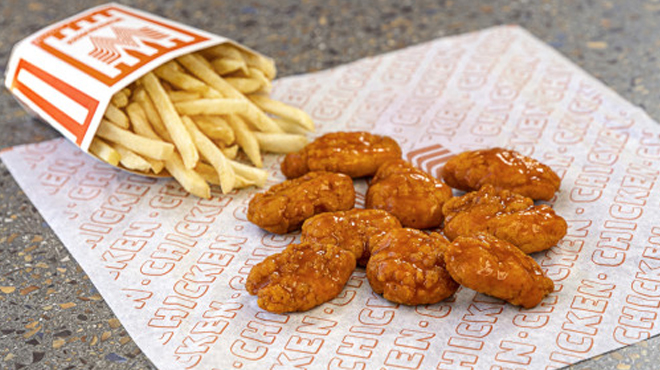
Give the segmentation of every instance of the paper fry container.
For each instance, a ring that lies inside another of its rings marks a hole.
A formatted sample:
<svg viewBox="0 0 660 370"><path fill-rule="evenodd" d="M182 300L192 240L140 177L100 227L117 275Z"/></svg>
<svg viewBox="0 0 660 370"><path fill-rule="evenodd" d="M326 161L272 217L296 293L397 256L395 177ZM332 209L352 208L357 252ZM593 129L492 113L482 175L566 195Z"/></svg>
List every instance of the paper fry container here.
<svg viewBox="0 0 660 370"><path fill-rule="evenodd" d="M87 152L112 96L116 93L148 72L171 59L216 45L228 42L253 54L257 53L229 39L144 12L114 3L110 3L87 10L32 34L14 46L6 72L5 85L26 109L47 122L82 149Z"/></svg>

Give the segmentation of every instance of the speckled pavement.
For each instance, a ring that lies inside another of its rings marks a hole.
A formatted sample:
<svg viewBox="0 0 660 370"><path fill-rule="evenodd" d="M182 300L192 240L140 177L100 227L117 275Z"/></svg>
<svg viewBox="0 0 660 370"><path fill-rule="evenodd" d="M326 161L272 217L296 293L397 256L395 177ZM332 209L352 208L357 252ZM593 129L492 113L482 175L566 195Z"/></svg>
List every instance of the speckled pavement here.
<svg viewBox="0 0 660 370"><path fill-rule="evenodd" d="M119 2L235 39L276 59L280 76L311 72L441 37L472 31L500 24L519 24L555 48L633 103L642 107L656 120L660 119L660 38L660 1L414 1L274 1L136 1ZM0 369L150 369L154 367L131 340L89 280L13 180L4 165L0 162ZM12 44L44 26L102 2L58 0L38 1L2 0L0 4L0 65L4 70ZM60 135L45 124L28 116L4 89L0 96L0 148L55 138ZM660 367L660 338L656 338L574 365L570 369L656 369Z"/></svg>

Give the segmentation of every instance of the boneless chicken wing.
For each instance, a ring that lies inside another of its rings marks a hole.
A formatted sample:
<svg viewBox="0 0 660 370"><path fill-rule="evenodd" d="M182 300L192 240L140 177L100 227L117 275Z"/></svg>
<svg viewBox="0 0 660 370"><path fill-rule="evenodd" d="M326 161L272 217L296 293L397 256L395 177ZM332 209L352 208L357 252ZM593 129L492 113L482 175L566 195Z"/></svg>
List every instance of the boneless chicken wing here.
<svg viewBox="0 0 660 370"><path fill-rule="evenodd" d="M458 289L458 285L451 277L445 269L444 253L449 243L445 238L436 233L427 234L418 230L406 228L400 228L391 230L383 236L378 238L372 250L372 255L367 265L367 278L374 292L381 294L387 299L393 302L409 305L428 304L436 303L452 295Z"/></svg>
<svg viewBox="0 0 660 370"><path fill-rule="evenodd" d="M279 313L301 311L306 311L332 299L339 294L350 277L356 266L355 256L350 252L333 245L310 243L290 244L284 251L268 257L263 261L252 268L246 282L246 289L252 295L257 295L259 307L270 312Z"/></svg>
<svg viewBox="0 0 660 370"><path fill-rule="evenodd" d="M400 228L401 225L397 218L385 211L370 209L353 209L348 211L329 212L320 214L306 220L302 227L301 241L324 244L333 244L352 252L355 256L359 266L366 266L370 256L370 251L373 239L394 228Z"/></svg>
<svg viewBox="0 0 660 370"><path fill-rule="evenodd" d="M375 135L365 132L335 132L326 134L318 138L308 145L301 151L287 155L281 165L282 173L288 178L294 178L299 177L310 171L325 171L343 173L353 178L372 176L383 162L401 157L401 150L398 144L391 137Z"/></svg>
<svg viewBox="0 0 660 370"><path fill-rule="evenodd" d="M530 157L524 156L516 151L499 148L464 152L453 157L444 165L442 172L443 180L451 187L466 191L478 190L482 186L486 184L492 185L497 189L507 189L536 200L550 200L560 186L560 178L551 168Z"/></svg>
<svg viewBox="0 0 660 370"><path fill-rule="evenodd" d="M301 177L278 184L273 186L265 192L256 194L249 203L248 210L248 220L260 227L273 233L282 234L298 229L304 220L319 213L352 209L355 201L355 192L351 178L342 174L319 171L320 172L311 172Z"/></svg>
<svg viewBox="0 0 660 370"><path fill-rule="evenodd" d="M387 161L381 166L372 180L366 196L366 208L382 209L389 212L399 219L404 227L408 227L420 229L438 226L443 222L442 208L444 203L453 196L451 189L441 181L434 178L425 172L414 167L408 162L402 159Z"/></svg>
<svg viewBox="0 0 660 370"><path fill-rule="evenodd" d="M554 246L567 233L567 223L562 217L556 214L552 208L546 205L535 206L533 200L507 190L496 190L492 185L484 185L479 191L468 193L460 197L455 197L446 202L443 207L445 218L444 234L452 241L459 236L467 236L477 232L487 232L514 245L526 253L538 252Z"/></svg>
<svg viewBox="0 0 660 370"><path fill-rule="evenodd" d="M471 236L460 236L450 244L445 253L446 268L455 281L466 287L491 296L502 299L512 304L530 308L534 307L540 303L543 298L554 290L554 285L552 280L544 276L540 266L530 257L508 242L498 239L491 235L482 233Z"/></svg>

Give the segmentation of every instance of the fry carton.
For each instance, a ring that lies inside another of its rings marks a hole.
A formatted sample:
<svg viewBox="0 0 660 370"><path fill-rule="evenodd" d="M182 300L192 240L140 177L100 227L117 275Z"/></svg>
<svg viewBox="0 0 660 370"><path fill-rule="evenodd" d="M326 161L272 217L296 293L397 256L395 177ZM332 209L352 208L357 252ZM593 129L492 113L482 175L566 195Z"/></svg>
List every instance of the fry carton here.
<svg viewBox="0 0 660 370"><path fill-rule="evenodd" d="M83 150L116 167L150 176L172 175L188 192L203 198L211 197L210 184L220 185L225 194L237 188L263 184L268 174L232 161L240 147L255 167L262 167L261 151L279 151L282 146L293 152L308 142L304 135L267 135L286 133L274 117L287 124L313 131L313 122L303 111L268 98L276 72L273 61L225 38L113 3L88 10L33 34L17 44L12 53L7 71L6 86L27 109L50 124ZM280 146L268 146L274 139L280 141Z"/></svg>
<svg viewBox="0 0 660 370"><path fill-rule="evenodd" d="M229 42L249 52L254 52L226 38L144 12L114 3L109 3L82 12L30 35L15 46L10 57L4 84L25 108L47 122L82 149L87 151L113 95L148 72L174 58L220 44Z"/></svg>

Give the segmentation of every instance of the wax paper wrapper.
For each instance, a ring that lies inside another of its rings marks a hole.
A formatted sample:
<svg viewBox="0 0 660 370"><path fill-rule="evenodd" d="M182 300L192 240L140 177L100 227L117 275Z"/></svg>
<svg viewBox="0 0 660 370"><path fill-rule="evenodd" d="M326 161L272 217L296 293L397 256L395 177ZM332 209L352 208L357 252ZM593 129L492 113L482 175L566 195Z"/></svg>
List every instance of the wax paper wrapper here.
<svg viewBox="0 0 660 370"><path fill-rule="evenodd" d="M280 369L293 367L315 369L539 369L560 367L656 335L660 302L660 213L657 181L660 152L660 127L644 113L519 27L506 26L438 40L317 73L278 80L273 97L308 111L317 123L318 134L342 130L363 130L392 136L400 142L406 159L435 176L449 156L464 150L497 146L510 147L550 165L563 179L559 193L550 203L569 223L567 236L552 249L533 255L557 289L533 309L521 309L465 288L439 304L412 307L390 303L371 291L363 269L357 269L341 294L331 301L307 312L279 315L262 311L243 286L252 266L298 239L296 235L271 235L246 221L247 203L256 189L223 195L216 189L208 201L188 195L174 182L131 175L92 160L67 141L59 140L23 146L4 152L1 157L29 197L86 272L139 347L160 369ZM272 176L271 184L281 181L278 156L267 156L265 164ZM366 182L357 181L358 207L363 204Z"/></svg>
<svg viewBox="0 0 660 370"><path fill-rule="evenodd" d="M82 149L87 151L113 95L158 66L174 58L223 43L230 43L250 53L256 53L232 40L138 10L114 3L109 3L82 12L38 31L16 44L12 51L6 71L5 86L28 111L44 120Z"/></svg>

